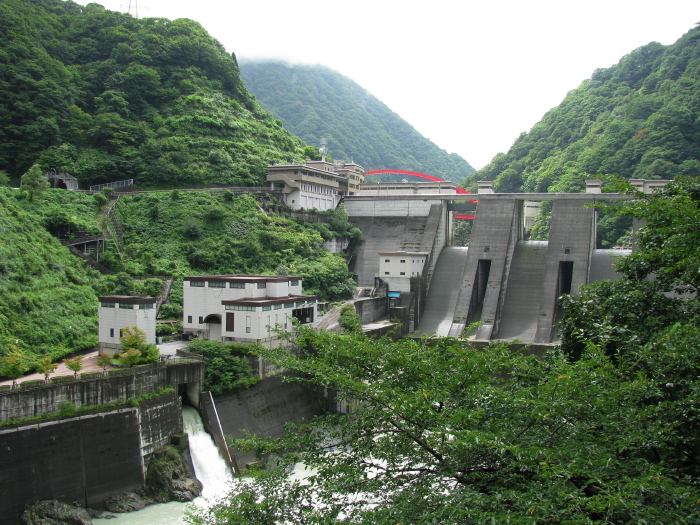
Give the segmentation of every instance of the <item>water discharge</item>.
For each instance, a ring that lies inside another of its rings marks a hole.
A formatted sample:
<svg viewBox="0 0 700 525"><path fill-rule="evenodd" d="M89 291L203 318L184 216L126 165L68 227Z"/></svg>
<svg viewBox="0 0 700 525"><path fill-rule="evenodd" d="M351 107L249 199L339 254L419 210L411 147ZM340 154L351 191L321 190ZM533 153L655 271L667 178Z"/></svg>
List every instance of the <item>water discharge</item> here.
<svg viewBox="0 0 700 525"><path fill-rule="evenodd" d="M190 452L195 470L195 476L203 483L203 492L202 497L196 499L193 503L200 506L206 505L206 500L224 494L233 480L230 470L221 456L213 441L204 429L201 418L195 409L187 406L183 406L183 417L184 429L189 437ZM151 505L140 511L115 515L117 519L96 519L92 521L96 524L127 525L185 525L184 515L189 503L171 502L171 503Z"/></svg>

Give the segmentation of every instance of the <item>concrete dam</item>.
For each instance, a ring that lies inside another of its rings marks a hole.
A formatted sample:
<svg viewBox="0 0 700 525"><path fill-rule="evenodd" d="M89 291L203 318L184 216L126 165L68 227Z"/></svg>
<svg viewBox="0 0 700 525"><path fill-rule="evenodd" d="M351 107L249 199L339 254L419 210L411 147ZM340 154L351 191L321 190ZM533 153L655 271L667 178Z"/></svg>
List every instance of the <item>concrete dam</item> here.
<svg viewBox="0 0 700 525"><path fill-rule="evenodd" d="M409 331L429 335L460 337L473 322L481 325L468 337L477 341L505 340L531 344L554 344L558 342L555 326L561 315L559 296L567 293L576 294L580 286L599 280L617 278L613 266L616 257L627 255L629 250L596 250L596 204L628 197L611 194L487 194L454 195L350 196L343 201L352 223L363 232L361 244L355 250L354 271L360 286L376 289L383 286L388 292L391 305L403 305L413 313L407 317L412 324ZM388 271L380 272L381 254L426 253L425 265L419 279L410 276L410 292L393 292L400 282ZM525 203L551 201L552 210L548 241L526 241ZM455 211L476 211L469 247L453 247ZM471 203L468 199L478 199L478 204Z"/></svg>

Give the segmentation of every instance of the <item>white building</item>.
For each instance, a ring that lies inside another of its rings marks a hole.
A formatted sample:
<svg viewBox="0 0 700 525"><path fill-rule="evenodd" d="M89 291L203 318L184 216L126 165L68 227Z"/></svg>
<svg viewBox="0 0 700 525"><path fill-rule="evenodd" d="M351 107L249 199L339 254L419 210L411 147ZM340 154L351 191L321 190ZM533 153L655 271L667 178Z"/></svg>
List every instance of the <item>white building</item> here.
<svg viewBox="0 0 700 525"><path fill-rule="evenodd" d="M379 252L380 261L378 277L382 278L387 284L390 291L403 292L410 292L410 277L422 277L428 256L428 252L415 252L399 251L397 252Z"/></svg>
<svg viewBox="0 0 700 525"><path fill-rule="evenodd" d="M293 209L315 209L322 211L335 208L342 196L358 194L360 190L360 185L364 181L365 173L362 167L354 163L315 161L308 160L305 164L273 165L268 167L267 181L271 183L271 187L281 189L285 195L285 204Z"/></svg>
<svg viewBox="0 0 700 525"><path fill-rule="evenodd" d="M292 330L292 320L296 319L302 324L317 327L317 297L302 295L302 282L299 276L211 275L186 277L183 284L183 332L205 339L226 342L259 343L271 346L277 343L276 327L285 330Z"/></svg>
<svg viewBox="0 0 700 525"><path fill-rule="evenodd" d="M157 299L152 297L114 296L100 296L98 309L99 327L99 341L98 345L99 353L106 353L113 355L122 351L122 346L120 340L122 330L136 326L146 334L146 344L156 344L156 311L155 306Z"/></svg>

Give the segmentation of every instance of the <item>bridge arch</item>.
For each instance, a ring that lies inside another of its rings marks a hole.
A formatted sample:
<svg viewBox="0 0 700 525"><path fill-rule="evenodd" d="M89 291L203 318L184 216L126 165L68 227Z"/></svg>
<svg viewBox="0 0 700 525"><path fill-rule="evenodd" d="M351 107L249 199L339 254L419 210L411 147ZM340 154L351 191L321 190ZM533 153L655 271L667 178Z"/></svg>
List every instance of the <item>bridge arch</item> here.
<svg viewBox="0 0 700 525"><path fill-rule="evenodd" d="M388 170L379 170L367 171L365 175L374 175L393 174L413 176L436 182L449 182L444 179L434 176L422 173L410 171L390 169ZM466 220L474 220L474 214L455 213L455 219ZM458 186L455 189L458 194L469 194L471 193ZM477 203L477 200L472 200L471 203Z"/></svg>

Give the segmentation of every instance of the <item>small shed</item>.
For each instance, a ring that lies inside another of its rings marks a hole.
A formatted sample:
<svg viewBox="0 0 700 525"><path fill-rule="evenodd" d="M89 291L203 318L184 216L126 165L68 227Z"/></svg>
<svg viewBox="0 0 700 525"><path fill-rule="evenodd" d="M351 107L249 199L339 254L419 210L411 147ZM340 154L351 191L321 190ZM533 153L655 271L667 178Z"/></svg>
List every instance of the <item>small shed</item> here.
<svg viewBox="0 0 700 525"><path fill-rule="evenodd" d="M63 172L58 173L54 170L51 171L44 174L44 175L48 180L51 185L51 188L61 188L71 190L78 190L78 180L74 177L67 173Z"/></svg>

